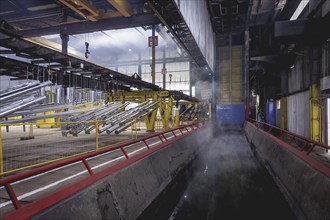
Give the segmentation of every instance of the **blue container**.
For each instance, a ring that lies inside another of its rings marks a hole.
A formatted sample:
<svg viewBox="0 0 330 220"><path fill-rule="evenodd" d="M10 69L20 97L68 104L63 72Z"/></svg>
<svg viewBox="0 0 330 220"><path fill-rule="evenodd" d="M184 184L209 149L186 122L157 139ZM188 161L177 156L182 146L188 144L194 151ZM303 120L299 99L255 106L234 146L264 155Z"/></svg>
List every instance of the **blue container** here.
<svg viewBox="0 0 330 220"><path fill-rule="evenodd" d="M216 118L218 123L222 125L241 125L244 123L245 117L245 108L244 103L242 103L240 104L221 105L216 105Z"/></svg>
<svg viewBox="0 0 330 220"><path fill-rule="evenodd" d="M276 125L276 102L274 101L268 101L266 104L266 123L273 125Z"/></svg>

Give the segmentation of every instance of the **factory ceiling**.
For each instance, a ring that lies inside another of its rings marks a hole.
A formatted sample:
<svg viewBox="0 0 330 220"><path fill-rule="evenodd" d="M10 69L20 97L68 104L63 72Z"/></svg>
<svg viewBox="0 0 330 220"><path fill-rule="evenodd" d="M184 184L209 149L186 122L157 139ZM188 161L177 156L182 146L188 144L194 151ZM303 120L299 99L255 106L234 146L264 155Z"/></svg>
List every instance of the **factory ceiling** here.
<svg viewBox="0 0 330 220"><path fill-rule="evenodd" d="M83 0L26 0L22 1L18 0L2 0L0 4L0 18L6 21L18 31L18 34L24 37L29 37L56 34L78 34L104 30L116 29L134 27L151 24L159 23L156 17L145 9L144 1L140 0L93 0L91 1Z"/></svg>

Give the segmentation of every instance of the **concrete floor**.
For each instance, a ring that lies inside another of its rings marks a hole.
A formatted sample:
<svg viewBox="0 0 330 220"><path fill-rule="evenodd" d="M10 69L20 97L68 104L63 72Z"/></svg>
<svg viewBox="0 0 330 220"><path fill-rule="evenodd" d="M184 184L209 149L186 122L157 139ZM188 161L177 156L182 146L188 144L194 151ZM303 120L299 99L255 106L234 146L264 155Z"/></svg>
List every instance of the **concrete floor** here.
<svg viewBox="0 0 330 220"><path fill-rule="evenodd" d="M38 128L33 125L33 135L34 139L21 140L22 137L29 137L29 126L26 127L26 132L23 132L22 126L11 126L8 133L5 127L2 127L2 142L4 166L4 172L10 171L37 164L44 163L54 160L58 160L62 158L95 150L96 142L96 138L95 131L92 131L91 134L86 134L82 132L77 136L68 135L63 137L60 128ZM138 131L132 131L130 127L125 131L117 135L113 133L109 134L103 133L99 135L99 149L128 140L150 135L153 133L151 132L147 132L143 124Z"/></svg>
<svg viewBox="0 0 330 220"><path fill-rule="evenodd" d="M41 161L48 157L48 158L55 154L55 156L62 156L67 154L67 152L77 152L77 149L90 150L95 149L94 135L80 135L77 137L67 136L69 137L61 137L59 129L46 129L48 135L38 135L36 138L23 143L28 143L31 147L27 149L31 150L28 155L25 153L14 155L24 151L16 151L12 149L19 149L20 145L16 138L7 138L5 148L6 152L10 152L10 155L5 156L6 161L12 161L17 158L22 164L27 164L31 161ZM77 163L70 165L30 178L17 182L12 185L16 194L22 205L28 204L36 200L52 193L61 188L71 184L88 176L89 174L81 161ZM101 170L125 160L125 158L120 150L115 151L103 154L89 159L88 162L93 171ZM99 140L100 146L108 146L119 142L126 141L132 137L131 131L127 131L117 135L111 135L103 134L99 136ZM15 210L4 187L0 187L0 217L13 210ZM135 144L125 147L126 153L131 156L148 149L144 144L139 142ZM162 141L157 137L147 141L151 148ZM141 131L137 131L137 137L140 137L153 134L142 129ZM174 135L170 133L165 135L166 138L170 138ZM180 135L180 131L176 131L176 135ZM38 151L41 147L44 151ZM59 148L55 152L54 148ZM10 147L11 143L15 146Z"/></svg>

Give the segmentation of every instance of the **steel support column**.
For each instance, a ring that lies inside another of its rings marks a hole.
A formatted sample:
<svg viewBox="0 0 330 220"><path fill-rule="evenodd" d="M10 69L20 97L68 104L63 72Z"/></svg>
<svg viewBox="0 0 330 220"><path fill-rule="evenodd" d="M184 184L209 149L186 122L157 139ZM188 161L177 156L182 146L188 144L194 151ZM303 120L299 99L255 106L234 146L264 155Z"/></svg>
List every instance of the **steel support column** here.
<svg viewBox="0 0 330 220"><path fill-rule="evenodd" d="M287 130L287 97L282 97L280 101L281 105L280 110L281 108L281 127L282 129Z"/></svg>
<svg viewBox="0 0 330 220"><path fill-rule="evenodd" d="M166 88L166 70L165 72L166 66L166 53L164 48L163 50L163 73L162 71L163 77L163 90L167 89Z"/></svg>
<svg viewBox="0 0 330 220"><path fill-rule="evenodd" d="M155 84L155 43L153 40L152 49L152 61L151 70L152 80L152 84ZM155 25L152 25L152 38L155 39Z"/></svg>
<svg viewBox="0 0 330 220"><path fill-rule="evenodd" d="M68 54L68 47L69 35L67 34L60 34L60 35L62 42L62 53L64 54Z"/></svg>
<svg viewBox="0 0 330 220"><path fill-rule="evenodd" d="M318 84L314 84L310 86L310 139L315 140L313 141L321 142L321 112L320 93L320 89Z"/></svg>
<svg viewBox="0 0 330 220"><path fill-rule="evenodd" d="M249 29L246 29L245 32L245 36L244 57L244 90L245 108L245 118L248 122L250 118L250 101L249 82L249 47L250 49L249 40Z"/></svg>
<svg viewBox="0 0 330 220"><path fill-rule="evenodd" d="M156 119L158 108L157 108L149 115L147 115L144 117L147 130L147 132L154 132L155 130L155 125ZM158 98L159 97L155 94L153 98L153 101L156 101Z"/></svg>

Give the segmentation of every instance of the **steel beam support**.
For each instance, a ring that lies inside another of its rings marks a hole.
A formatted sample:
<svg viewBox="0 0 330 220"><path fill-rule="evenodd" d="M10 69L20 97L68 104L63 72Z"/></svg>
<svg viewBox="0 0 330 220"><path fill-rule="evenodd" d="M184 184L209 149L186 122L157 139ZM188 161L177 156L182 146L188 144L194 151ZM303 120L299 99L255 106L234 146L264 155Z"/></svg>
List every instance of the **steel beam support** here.
<svg viewBox="0 0 330 220"><path fill-rule="evenodd" d="M166 70L165 72L166 67L166 52L164 48L163 51L163 70L164 72L162 72L163 76L163 90L167 89L166 88Z"/></svg>
<svg viewBox="0 0 330 220"><path fill-rule="evenodd" d="M158 107L156 107L156 108L152 113L147 115L144 117L147 130L147 132L154 132L157 113L158 111ZM158 98L157 94L154 94L153 99L153 101L156 101Z"/></svg>
<svg viewBox="0 0 330 220"><path fill-rule="evenodd" d="M282 129L287 130L287 97L282 97L280 101L281 105L280 110L281 108L281 127Z"/></svg>
<svg viewBox="0 0 330 220"><path fill-rule="evenodd" d="M245 108L245 119L248 120L249 120L250 116L250 100L249 81L249 50L250 46L249 41L249 29L246 29L245 32L245 36L244 55L244 90Z"/></svg>
<svg viewBox="0 0 330 220"><path fill-rule="evenodd" d="M320 88L318 84L314 84L310 86L310 139L319 142L321 142L321 112L320 93Z"/></svg>
<svg viewBox="0 0 330 220"><path fill-rule="evenodd" d="M166 26L169 31L173 36L174 40L183 48L196 63L199 67L203 68L207 67L212 70L214 70L209 65L201 51L189 28L186 23L178 9L174 1L170 0L165 0L158 2L154 0L148 0L149 6L154 12L162 23Z"/></svg>
<svg viewBox="0 0 330 220"><path fill-rule="evenodd" d="M328 39L330 35L330 29L328 28L330 24L330 16L329 14L326 16L321 18L303 19L296 20L292 21L279 21L275 22L274 33L275 38L277 38L281 41L286 42L291 42L302 41L310 43L310 41L323 41Z"/></svg>
<svg viewBox="0 0 330 220"><path fill-rule="evenodd" d="M125 17L128 17L133 15L133 10L129 3L128 4L127 0L107 0L109 3Z"/></svg>
<svg viewBox="0 0 330 220"><path fill-rule="evenodd" d="M66 67L70 64L73 66L80 66L81 63L84 63L84 68L90 70L90 72L99 74L107 80L115 80L121 87L120 83L126 84L137 87L141 88L145 88L155 90L159 90L159 87L153 84L137 79L131 77L111 70L94 64L78 58L71 56L67 55L63 55L63 53L44 47L40 46L36 46L36 44L27 40L20 38L16 33L12 32L9 33L7 25L1 24L0 28L0 32L4 40L0 40L0 46L5 47L14 51L22 50L26 50L29 48L36 48L32 50L30 49L25 53L29 53L32 57L42 58L51 62L56 62L64 68L61 70L73 70ZM79 30L80 29L86 30L80 26ZM81 69L77 71L82 71Z"/></svg>
<svg viewBox="0 0 330 220"><path fill-rule="evenodd" d="M68 24L64 24L60 26L55 26L44 28L35 29L23 31L18 32L19 35L25 37L34 37L44 35L59 34L59 33L71 35L76 34L80 34L99 31L128 28L147 25L158 24L161 22L152 14L142 14L140 15L136 15L128 17L118 17L109 19L105 19L99 20L94 22L90 21L75 23Z"/></svg>
<svg viewBox="0 0 330 220"><path fill-rule="evenodd" d="M155 43L153 39L152 50L152 63L151 70L152 80L152 84L155 84ZM152 38L155 39L155 25L152 25Z"/></svg>
<svg viewBox="0 0 330 220"><path fill-rule="evenodd" d="M167 102L163 103L163 105L161 109L163 112L164 113L162 117L163 128L164 130L168 130L169 128L169 121L171 117L172 111L173 101L173 97L171 97L173 96L169 97Z"/></svg>
<svg viewBox="0 0 330 220"><path fill-rule="evenodd" d="M65 34L60 34L60 35L62 42L62 53L64 54L68 54L68 49L69 35Z"/></svg>
<svg viewBox="0 0 330 220"><path fill-rule="evenodd" d="M84 18L86 18L91 21L97 21L97 17L96 19L95 17L99 16L99 12L96 8L91 5L85 0L68 0L70 1L64 0L59 0L61 3L69 8Z"/></svg>
<svg viewBox="0 0 330 220"><path fill-rule="evenodd" d="M177 107L175 110L175 126L176 128L180 126L180 121L179 110Z"/></svg>

